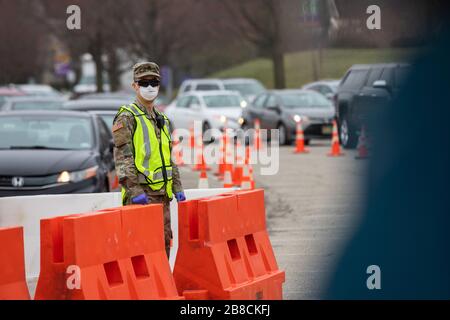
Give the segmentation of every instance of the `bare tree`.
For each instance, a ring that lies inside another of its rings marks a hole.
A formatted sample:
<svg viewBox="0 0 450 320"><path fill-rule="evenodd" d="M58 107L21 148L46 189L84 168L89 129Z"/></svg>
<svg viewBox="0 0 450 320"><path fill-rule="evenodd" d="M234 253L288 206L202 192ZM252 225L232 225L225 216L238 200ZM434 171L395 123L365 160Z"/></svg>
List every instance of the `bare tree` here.
<svg viewBox="0 0 450 320"><path fill-rule="evenodd" d="M281 26L281 1L277 0L248 0L244 1L234 0L224 0L220 2L229 16L228 25L230 29L236 32L246 40L257 47L261 56L267 57L271 59L273 64L274 84L276 88L285 88L284 50L283 46Z"/></svg>

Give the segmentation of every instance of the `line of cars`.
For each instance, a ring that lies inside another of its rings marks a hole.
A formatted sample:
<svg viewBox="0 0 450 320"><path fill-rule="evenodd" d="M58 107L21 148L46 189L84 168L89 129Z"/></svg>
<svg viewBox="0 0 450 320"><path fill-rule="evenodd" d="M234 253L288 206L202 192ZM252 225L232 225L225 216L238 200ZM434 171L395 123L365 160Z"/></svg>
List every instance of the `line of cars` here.
<svg viewBox="0 0 450 320"><path fill-rule="evenodd" d="M280 144L290 144L294 140L297 123L301 121L304 129L306 144L312 139L330 137L332 130L332 121L334 117L334 109L331 101L322 94L310 89L286 90L268 90L258 81L254 79L236 78L234 79L201 79L187 80L181 85L178 96L168 107L165 112L173 124L174 129L178 128L189 129L193 124L194 120L202 122L203 131L214 128L222 131L226 127L232 129L245 129L253 128L258 118L261 129L267 129L270 137L270 129L278 129ZM213 135L212 140L218 138Z"/></svg>

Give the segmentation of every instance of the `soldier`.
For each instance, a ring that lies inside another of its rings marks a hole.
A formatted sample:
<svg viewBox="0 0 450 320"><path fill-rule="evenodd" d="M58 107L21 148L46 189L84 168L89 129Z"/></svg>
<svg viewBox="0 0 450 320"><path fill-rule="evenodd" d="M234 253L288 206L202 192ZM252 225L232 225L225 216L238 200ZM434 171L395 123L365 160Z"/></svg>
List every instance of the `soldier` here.
<svg viewBox="0 0 450 320"><path fill-rule="evenodd" d="M120 108L114 120L112 131L115 145L114 154L116 169L122 189L122 197L123 205L137 204L162 203L164 210L164 227L166 254L169 258L172 235L170 220L170 202L174 195L178 202L186 200L181 183L178 169L171 157L172 142L169 129L169 121L167 117L156 109L154 103L159 91L160 81L160 70L157 64L150 62L137 63L133 68L134 81L132 86L136 93L136 99L134 103Z"/></svg>

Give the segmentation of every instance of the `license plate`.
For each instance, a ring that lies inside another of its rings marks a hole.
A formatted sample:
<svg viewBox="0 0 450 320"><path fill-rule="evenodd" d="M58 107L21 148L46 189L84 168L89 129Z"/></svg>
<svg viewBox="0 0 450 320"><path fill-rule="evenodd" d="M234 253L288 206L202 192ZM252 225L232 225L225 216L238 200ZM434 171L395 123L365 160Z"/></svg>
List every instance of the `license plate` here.
<svg viewBox="0 0 450 320"><path fill-rule="evenodd" d="M327 134L331 134L332 132L332 126L328 125L326 125L322 127L322 134L327 135Z"/></svg>

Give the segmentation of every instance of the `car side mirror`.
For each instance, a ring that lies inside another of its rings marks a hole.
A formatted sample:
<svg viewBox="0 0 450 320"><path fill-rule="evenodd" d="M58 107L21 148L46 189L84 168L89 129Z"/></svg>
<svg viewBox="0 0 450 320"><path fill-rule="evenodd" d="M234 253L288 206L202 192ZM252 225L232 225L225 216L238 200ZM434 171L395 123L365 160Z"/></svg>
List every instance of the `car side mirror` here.
<svg viewBox="0 0 450 320"><path fill-rule="evenodd" d="M325 95L325 96L327 99L332 101L334 96L334 93L330 92L326 94Z"/></svg>
<svg viewBox="0 0 450 320"><path fill-rule="evenodd" d="M376 88L386 89L386 90L390 91L390 87L389 86L385 80L378 80L373 83L373 87Z"/></svg>
<svg viewBox="0 0 450 320"><path fill-rule="evenodd" d="M114 147L115 146L114 141L112 138L110 141L109 139L109 150L112 154L113 153Z"/></svg>

